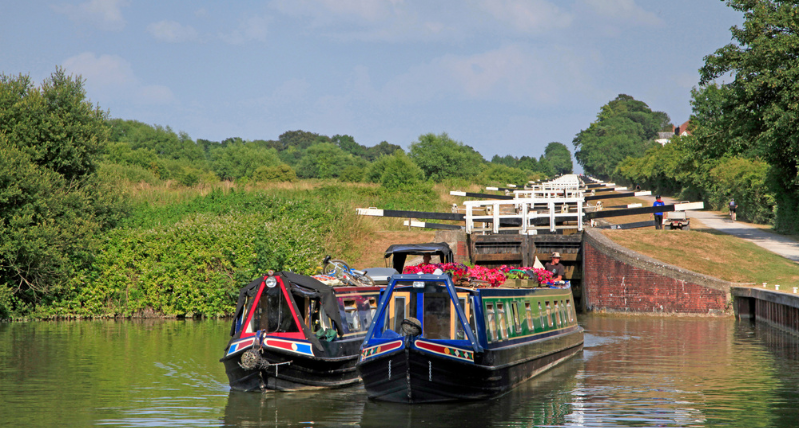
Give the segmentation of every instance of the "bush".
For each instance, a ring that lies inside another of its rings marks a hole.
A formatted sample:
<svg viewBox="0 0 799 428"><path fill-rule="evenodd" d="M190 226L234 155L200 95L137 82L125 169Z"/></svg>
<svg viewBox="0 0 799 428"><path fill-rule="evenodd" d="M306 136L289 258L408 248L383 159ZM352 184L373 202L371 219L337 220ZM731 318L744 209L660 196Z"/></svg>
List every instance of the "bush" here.
<svg viewBox="0 0 799 428"><path fill-rule="evenodd" d="M508 184L514 184L521 185L526 184L529 179L528 173L517 168L510 167L500 164L495 164L491 163L477 178L478 182L487 185L496 185L505 186Z"/></svg>
<svg viewBox="0 0 799 428"><path fill-rule="evenodd" d="M423 180L424 174L420 168L403 152L398 150L392 155L387 157L383 164L384 168L380 177L380 182L382 186L388 189L396 189L407 186L414 186Z"/></svg>
<svg viewBox="0 0 799 428"><path fill-rule="evenodd" d="M297 176L294 170L289 165L283 164L271 167L261 166L256 169L252 176L252 180L259 182L292 182L296 180Z"/></svg>
<svg viewBox="0 0 799 428"><path fill-rule="evenodd" d="M348 166L342 170L341 174L339 177L340 180L344 182L359 182L363 180L365 173L365 169L357 166Z"/></svg>
<svg viewBox="0 0 799 428"><path fill-rule="evenodd" d="M764 161L734 157L724 159L721 163L710 171L709 191L708 198L711 205L716 209L726 210L730 201L734 198L739 207L737 211L740 219L763 224L773 224L775 217L775 196L769 189L767 181L770 166Z"/></svg>
<svg viewBox="0 0 799 428"><path fill-rule="evenodd" d="M453 140L445 133L437 135L431 133L420 136L418 141L411 144L410 151L410 157L414 162L424 173L425 178L438 182L448 178L472 178L481 172L485 159L471 147Z"/></svg>

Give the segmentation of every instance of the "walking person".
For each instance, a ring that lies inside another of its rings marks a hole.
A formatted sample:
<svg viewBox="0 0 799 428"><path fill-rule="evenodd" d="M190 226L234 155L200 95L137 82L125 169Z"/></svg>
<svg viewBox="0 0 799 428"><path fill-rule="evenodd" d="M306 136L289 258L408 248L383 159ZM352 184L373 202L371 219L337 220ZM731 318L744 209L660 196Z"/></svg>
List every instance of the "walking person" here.
<svg viewBox="0 0 799 428"><path fill-rule="evenodd" d="M734 198L730 200L729 207L729 211L732 221L736 221L737 216L736 213L738 205L737 204L734 200Z"/></svg>
<svg viewBox="0 0 799 428"><path fill-rule="evenodd" d="M662 229L663 221L663 212L655 212L654 215L654 219L655 227L657 230ZM658 195L656 196L656 200L653 204L653 207L661 206L665 205L663 201L662 202L661 197L662 196Z"/></svg>

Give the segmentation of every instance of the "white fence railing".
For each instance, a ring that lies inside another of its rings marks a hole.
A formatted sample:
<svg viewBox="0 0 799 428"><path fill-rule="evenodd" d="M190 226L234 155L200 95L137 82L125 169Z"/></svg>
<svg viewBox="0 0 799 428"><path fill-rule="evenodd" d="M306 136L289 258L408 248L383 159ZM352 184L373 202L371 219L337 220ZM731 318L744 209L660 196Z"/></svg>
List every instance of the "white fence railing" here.
<svg viewBox="0 0 799 428"><path fill-rule="evenodd" d="M527 198L501 201L497 200L485 201L464 201L466 229L466 233L498 233L502 230L517 230L519 234L532 235L537 234L539 230L556 231L556 224L558 229L572 229L583 230L583 197L548 197L546 198ZM506 221L506 223L515 223L510 226L502 226L502 220L509 220L513 218L517 221ZM546 225L537 224L539 219L547 219ZM576 212L571 211L570 205L576 205ZM569 223L557 225L558 221Z"/></svg>

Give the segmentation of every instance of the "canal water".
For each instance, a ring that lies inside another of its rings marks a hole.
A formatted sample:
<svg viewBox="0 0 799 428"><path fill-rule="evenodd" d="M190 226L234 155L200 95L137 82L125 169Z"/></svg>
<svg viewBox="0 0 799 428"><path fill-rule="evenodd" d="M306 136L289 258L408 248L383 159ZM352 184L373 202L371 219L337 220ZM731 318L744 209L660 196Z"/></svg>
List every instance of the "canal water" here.
<svg viewBox="0 0 799 428"><path fill-rule="evenodd" d="M323 391L288 393L231 393L219 358L226 343L229 324L225 321L101 321L0 323L0 426L220 427L225 426L336 427L517 427L560 426L610 427L618 426L667 427L799 427L799 338L767 326L718 318L671 318L605 315L587 315L580 318L586 332L584 350L575 357L497 399L482 402L409 406L368 401L362 387Z"/></svg>

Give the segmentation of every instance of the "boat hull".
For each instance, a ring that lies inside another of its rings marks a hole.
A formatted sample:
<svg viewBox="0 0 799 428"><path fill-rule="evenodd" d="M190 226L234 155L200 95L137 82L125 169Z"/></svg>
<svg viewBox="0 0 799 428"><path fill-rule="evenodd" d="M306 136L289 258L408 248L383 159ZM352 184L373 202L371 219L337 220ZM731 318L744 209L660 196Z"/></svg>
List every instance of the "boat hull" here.
<svg viewBox="0 0 799 428"><path fill-rule="evenodd" d="M331 352L339 357L317 357L294 354L264 347L260 352L261 360L269 364L249 370L243 368L240 364L242 351L225 357L220 360L224 365L232 391L256 391L271 390L286 391L307 390L323 388L339 388L357 384L361 381L356 370L356 365L361 341L356 339L339 342L333 344L325 343Z"/></svg>
<svg viewBox="0 0 799 428"><path fill-rule="evenodd" d="M536 341L486 351L475 355L475 364L429 353L412 347L358 363L358 371L364 382L365 389L370 398L382 401L408 403L427 403L466 400L477 400L494 398L508 391L518 384L533 377L579 352L583 345L583 330L579 327L570 332Z"/></svg>

